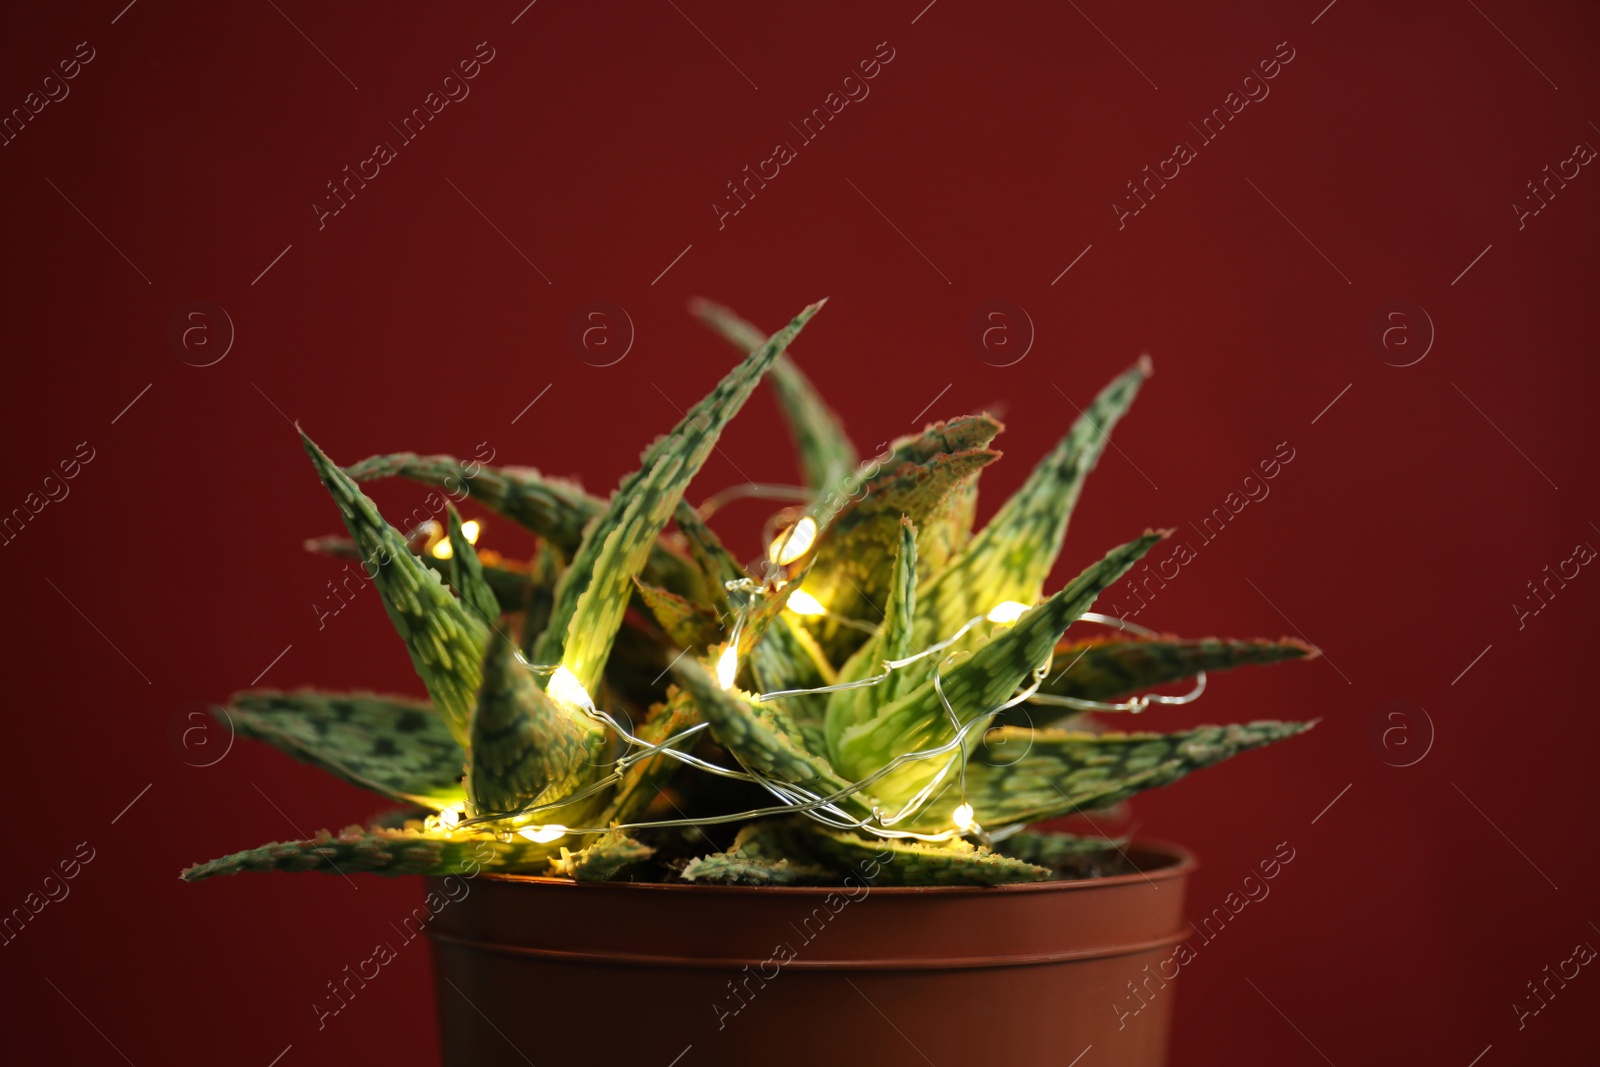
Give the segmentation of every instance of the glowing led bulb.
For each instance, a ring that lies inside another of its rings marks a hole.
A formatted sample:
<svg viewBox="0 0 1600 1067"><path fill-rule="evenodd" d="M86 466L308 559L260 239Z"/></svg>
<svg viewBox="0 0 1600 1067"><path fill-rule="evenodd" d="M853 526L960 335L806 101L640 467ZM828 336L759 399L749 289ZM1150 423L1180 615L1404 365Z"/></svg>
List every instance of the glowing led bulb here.
<svg viewBox="0 0 1600 1067"><path fill-rule="evenodd" d="M517 832L522 836L535 843L550 843L568 834L568 828L560 824L547 824L549 825L525 827Z"/></svg>
<svg viewBox="0 0 1600 1067"><path fill-rule="evenodd" d="M1024 614L1030 610L1029 606L1015 601L1007 600L997 605L988 612L987 617L989 621L1001 624L1010 624L1015 622Z"/></svg>
<svg viewBox="0 0 1600 1067"><path fill-rule="evenodd" d="M441 824L447 831L453 829L459 824L462 813L462 809L456 807L444 808L439 813L439 820Z"/></svg>
<svg viewBox="0 0 1600 1067"><path fill-rule="evenodd" d="M769 546L769 558L778 565L787 565L801 558L810 550L816 539L817 527L815 520L809 516L803 516L793 525L778 535Z"/></svg>
<svg viewBox="0 0 1600 1067"><path fill-rule="evenodd" d="M716 668L717 679L720 686L723 690L731 689L734 684L738 669L737 650L735 644L730 643L721 654L718 660Z"/></svg>
<svg viewBox="0 0 1600 1067"><path fill-rule="evenodd" d="M974 818L974 808L968 803L963 803L954 810L952 817L954 823L958 829L964 832L968 831L975 825Z"/></svg>
<svg viewBox="0 0 1600 1067"><path fill-rule="evenodd" d="M592 698L577 677L566 666L560 666L553 672L547 687L547 695L559 702L581 708L589 708L593 706Z"/></svg>
<svg viewBox="0 0 1600 1067"><path fill-rule="evenodd" d="M453 545L447 536L440 536L438 540L428 549L434 557L441 560L453 558ZM468 543L475 545L481 533L482 525L478 520L469 520L461 524L462 535Z"/></svg>
<svg viewBox="0 0 1600 1067"><path fill-rule="evenodd" d="M803 616L822 616L826 614L826 609L816 598L802 590L797 590L789 595L785 605L788 610Z"/></svg>

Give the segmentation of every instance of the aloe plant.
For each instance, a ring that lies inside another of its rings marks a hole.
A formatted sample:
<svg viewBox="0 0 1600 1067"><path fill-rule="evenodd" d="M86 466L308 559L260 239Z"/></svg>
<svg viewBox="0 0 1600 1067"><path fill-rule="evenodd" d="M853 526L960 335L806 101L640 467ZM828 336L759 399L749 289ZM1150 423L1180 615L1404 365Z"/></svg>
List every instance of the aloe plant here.
<svg viewBox="0 0 1600 1067"><path fill-rule="evenodd" d="M409 653L429 699L309 692L241 692L222 709L235 728L402 806L367 825L263 846L188 868L185 879L251 870L450 874L490 870L594 880L621 878L772 885L831 882L870 863L875 881L902 885L991 884L1080 876L1118 868L1119 842L1028 828L1075 813L1096 811L1244 751L1295 735L1312 724L1269 721L1159 733L1115 730L1084 710L1140 711L1151 688L1225 669L1315 655L1300 641L1185 640L1126 629L1075 629L1100 595L1166 535L1139 533L1048 596L1044 589L1087 475L1151 369L1143 359L1110 384L982 529L973 532L977 482L1002 426L984 414L931 424L863 464L836 416L784 352L822 305L812 305L770 338L719 306L697 301L694 312L746 354L706 398L644 452L641 465L605 500L530 468L462 464L449 456L381 455L341 469L306 436L303 442L350 535L307 545L361 559ZM727 549L683 494L720 436L765 374L774 385L798 452L809 504L786 511L781 535L748 566ZM359 483L388 475L466 491L463 498L533 531L537 551L526 565L476 548L452 506L436 552L386 522Z"/></svg>

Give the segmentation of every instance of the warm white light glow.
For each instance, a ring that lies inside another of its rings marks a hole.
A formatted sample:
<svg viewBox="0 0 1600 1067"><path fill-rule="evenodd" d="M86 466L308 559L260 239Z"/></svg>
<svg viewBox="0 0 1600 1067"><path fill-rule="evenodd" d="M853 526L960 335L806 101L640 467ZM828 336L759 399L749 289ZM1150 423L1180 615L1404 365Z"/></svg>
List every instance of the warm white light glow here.
<svg viewBox="0 0 1600 1067"><path fill-rule="evenodd" d="M718 683L722 689L726 690L733 687L738 668L737 651L735 644L730 643L721 654L718 660L716 670Z"/></svg>
<svg viewBox="0 0 1600 1067"><path fill-rule="evenodd" d="M953 811L952 818L957 828L964 832L969 831L974 825L974 809L969 803L963 803Z"/></svg>
<svg viewBox="0 0 1600 1067"><path fill-rule="evenodd" d="M997 605L988 612L987 617L989 621L1001 624L1010 624L1015 622L1024 614L1030 610L1029 606L1015 601L1007 600Z"/></svg>
<svg viewBox="0 0 1600 1067"><path fill-rule="evenodd" d="M550 843L568 834L568 828L560 824L547 824L549 825L525 827L517 832L522 836L535 843Z"/></svg>
<svg viewBox="0 0 1600 1067"><path fill-rule="evenodd" d="M580 708L589 708L593 706L592 698L576 676L566 666L559 666L552 675L546 691L549 696L559 702Z"/></svg>
<svg viewBox="0 0 1600 1067"><path fill-rule="evenodd" d="M462 813L462 809L456 807L444 808L439 813L439 821L447 831L456 827L460 820Z"/></svg>
<svg viewBox="0 0 1600 1067"><path fill-rule="evenodd" d="M801 558L810 550L816 539L817 527L815 520L809 516L803 516L796 523L779 534L769 546L769 558L778 565L787 565Z"/></svg>
<svg viewBox="0 0 1600 1067"><path fill-rule="evenodd" d="M443 560L453 558L453 546L448 536L442 536L428 549L434 557ZM481 534L482 526L478 520L469 520L462 523L461 530L466 541L470 544L475 544Z"/></svg>
<svg viewBox="0 0 1600 1067"><path fill-rule="evenodd" d="M802 590L797 590L789 595L785 605L788 610L803 616L822 616L826 614L826 609L816 598Z"/></svg>

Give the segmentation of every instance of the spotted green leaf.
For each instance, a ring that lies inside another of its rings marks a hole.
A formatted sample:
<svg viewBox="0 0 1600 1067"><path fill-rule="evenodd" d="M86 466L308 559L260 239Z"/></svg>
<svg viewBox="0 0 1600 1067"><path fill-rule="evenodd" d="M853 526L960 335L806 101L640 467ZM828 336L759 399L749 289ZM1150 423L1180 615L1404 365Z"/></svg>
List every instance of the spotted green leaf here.
<svg viewBox="0 0 1600 1067"><path fill-rule="evenodd" d="M531 655L537 640L547 629L554 602L554 591L564 565L560 551L549 540L541 539L535 556L529 570L529 588L521 604L522 615L519 646L525 655ZM514 604L509 606L502 597L503 611L517 610Z"/></svg>
<svg viewBox="0 0 1600 1067"><path fill-rule="evenodd" d="M475 461L461 461L449 455L421 455L405 452L372 456L346 469L355 481L369 481L387 477L401 477L439 488L455 499L467 494L477 503L508 518L554 544L563 554L571 556L582 542L587 525L607 510L605 502L587 493L574 483L548 476L528 467L489 467ZM643 572L647 580L684 595L696 595L701 591L686 560L659 544L653 545Z"/></svg>
<svg viewBox="0 0 1600 1067"><path fill-rule="evenodd" d="M337 505L368 569L376 571L373 579L389 617L405 643L417 672L456 740L465 743L469 718L480 681L480 664L489 627L446 588L438 574L411 552L402 535L385 521L373 502L302 432L302 442Z"/></svg>
<svg viewBox="0 0 1600 1067"><path fill-rule="evenodd" d="M487 582L484 568L472 543L464 534L461 517L453 505L447 505L447 535L451 548L449 582L462 602L489 627L495 627L500 613L500 606L496 595Z"/></svg>
<svg viewBox="0 0 1600 1067"><path fill-rule="evenodd" d="M702 651L722 636L722 625L716 613L707 607L690 601L667 590L636 579L637 589L645 605L671 641L679 647Z"/></svg>
<svg viewBox="0 0 1600 1067"><path fill-rule="evenodd" d="M835 683L837 677L825 654L801 622L788 613L779 612L764 629L749 651L745 665L753 682L761 692L816 688ZM771 701L799 730L806 749L813 752L825 752L823 737L826 696L819 694L800 694Z"/></svg>
<svg viewBox="0 0 1600 1067"><path fill-rule="evenodd" d="M563 847L550 862L550 874L568 877L580 882L602 882L612 878L625 867L648 859L655 850L617 830L612 830L595 838L586 846L575 852Z"/></svg>
<svg viewBox="0 0 1600 1067"><path fill-rule="evenodd" d="M858 461L857 452L845 433L839 416L829 408L808 378L787 356L781 356L773 363L769 378L794 443L805 482L813 491L822 492L837 484L854 469ZM691 311L742 352L749 353L759 348L768 338L763 332L725 307L708 300L696 299L690 303Z"/></svg>
<svg viewBox="0 0 1600 1067"><path fill-rule="evenodd" d="M472 720L466 786L471 814L516 812L531 804L560 799L575 790L588 777L598 777L597 761L606 736L602 727L583 712L557 702L540 689L509 640L497 634L490 638L483 666L483 679Z"/></svg>
<svg viewBox="0 0 1600 1067"><path fill-rule="evenodd" d="M906 464L924 465L940 454L952 454L986 448L1003 429L1003 425L987 414L958 417L926 424L918 433L906 435L889 442L884 450L856 470L841 488L838 499L859 498L876 479L893 473Z"/></svg>
<svg viewBox="0 0 1600 1067"><path fill-rule="evenodd" d="M990 731L968 767L967 794L981 824L992 827L1013 823L1030 823L1108 806L1149 788L1165 786L1191 772L1212 765L1234 755L1296 735L1315 723L1261 721L1252 723L1202 727L1174 733L1114 733L1092 734L1007 727ZM948 805L943 811L936 807L912 824L931 829L948 824Z"/></svg>
<svg viewBox="0 0 1600 1067"><path fill-rule="evenodd" d="M918 644L936 640L966 620L1008 600L1030 603L1037 599L1058 555L1072 513L1086 479L1109 440L1108 434L1130 405L1142 382L1152 373L1148 359L1142 359L1103 390L1052 451L1035 467L1024 484L929 584L921 600L916 635Z"/></svg>
<svg viewBox="0 0 1600 1067"><path fill-rule="evenodd" d="M862 499L907 464L925 466L941 455L954 455L985 449L1004 427L987 413L928 423L919 433L895 439L877 456L860 466L839 490L827 495L822 502L830 514L842 510L848 501ZM954 488L942 506L919 522L919 576L926 577L943 568L969 539L975 515L979 470Z"/></svg>
<svg viewBox="0 0 1600 1067"><path fill-rule="evenodd" d="M996 632L969 657L942 671L942 690L961 724L991 712L1008 699L1034 670L1049 662L1053 649L1068 625L1089 609L1097 595L1123 574L1167 533L1157 530L1114 549L1039 606L1032 608L1010 626L996 627ZM858 779L900 753L928 748L949 741L955 734L931 677L906 696L879 708L873 718L844 730L829 755L842 773ZM912 795L944 762L919 760L892 773L876 790L876 795L896 801Z"/></svg>
<svg viewBox="0 0 1600 1067"><path fill-rule="evenodd" d="M1058 832L1024 830L1008 837L997 846L997 851L1018 860L1051 869L1059 874L1068 873L1075 877L1092 877L1098 867L1106 867L1120 859L1119 851L1128 844L1127 837L1083 836Z"/></svg>
<svg viewBox="0 0 1600 1067"><path fill-rule="evenodd" d="M236 693L219 713L239 736L269 742L297 759L316 765L347 781L390 798L437 810L459 803L465 796L460 782L466 755L433 708L420 701L362 693L285 692L257 690Z"/></svg>
<svg viewBox="0 0 1600 1067"><path fill-rule="evenodd" d="M658 753L629 765L613 791L608 805L597 820L596 825L605 826L633 821L647 810L682 764L672 757ZM658 745L698 724L699 720L694 704L682 690L676 690L668 700L655 706L645 720L632 732L641 740L651 745ZM692 737L688 743L679 742L673 746L680 751L687 751L694 746Z"/></svg>
<svg viewBox="0 0 1600 1067"><path fill-rule="evenodd" d="M699 662L686 655L671 669L679 683L688 693L701 717L708 722L717 738L744 766L767 776L804 787L822 796L846 789L848 784L835 773L826 760L805 750L800 732L791 720L770 705L758 705L736 690L723 690Z"/></svg>
<svg viewBox="0 0 1600 1067"><path fill-rule="evenodd" d="M480 560L481 575L496 598L499 614L519 611L527 604L534 586L542 580L525 570L502 562L487 563ZM359 560L362 554L353 540L345 536L330 535L306 540L304 544L308 551L338 559ZM343 577L337 584L346 593L353 594L366 585L366 568L357 570L347 566L342 573ZM421 561L448 581L453 573L451 561L425 553L418 556Z"/></svg>
<svg viewBox="0 0 1600 1067"><path fill-rule="evenodd" d="M766 819L744 826L728 850L692 859L679 874L684 881L716 884L781 886L817 882L828 878L831 873L828 868L809 860L802 836L788 820Z"/></svg>
<svg viewBox="0 0 1600 1067"><path fill-rule="evenodd" d="M907 462L863 485L864 496L847 504L819 535L812 569L805 588L835 615L875 625L883 619L893 561L900 541L902 516L918 526L936 526L949 518L949 503L957 490L1000 454L990 449L976 449L955 453L937 453L922 463ZM831 652L846 651L860 643L851 632L832 619L823 619L817 629L822 645ZM922 561L924 577L930 564Z"/></svg>
<svg viewBox="0 0 1600 1067"><path fill-rule="evenodd" d="M354 481L362 482L397 476L445 490L455 500L469 495L474 501L514 521L570 552L581 542L585 525L603 511L604 503L583 491L578 485L523 467L490 467L473 460L463 462L450 455L419 455L410 451L372 456L346 468L346 472Z"/></svg>
<svg viewBox="0 0 1600 1067"><path fill-rule="evenodd" d="M1045 694L1105 702L1198 674L1318 655L1314 648L1296 639L1266 640L1147 638L1125 638L1119 636L1061 643L1053 655L1049 678L1040 691Z"/></svg>
<svg viewBox="0 0 1600 1067"><path fill-rule="evenodd" d="M515 835L504 843L487 834L350 826L335 835L324 829L311 839L272 843L192 866L182 871L182 879L192 882L219 875L269 871L318 872L337 875L371 873L389 876L462 874L472 876L484 870L543 874L557 846L537 844Z"/></svg>
<svg viewBox="0 0 1600 1067"><path fill-rule="evenodd" d="M810 841L816 852L837 867L858 873L871 884L889 886L985 886L1049 880L1053 874L1049 869L996 853L959 839L944 843L928 843L899 839L866 838L851 832L817 828L810 833Z"/></svg>
<svg viewBox="0 0 1600 1067"><path fill-rule="evenodd" d="M787 326L733 369L706 398L695 405L673 431L646 450L640 470L624 479L605 512L587 530L558 589L550 627L535 650L540 663L560 662L589 691L596 687L633 587L632 583L694 474L711 452L723 428L739 410L767 368L819 309L820 303L808 307Z"/></svg>
<svg viewBox="0 0 1600 1067"><path fill-rule="evenodd" d="M855 652L839 671L838 680L842 683L854 682L885 671L884 661L904 659L910 652L911 622L914 617L917 576L917 529L911 520L902 518L900 525L900 540L891 570L885 615L875 634ZM896 671L875 686L837 691L828 696L825 715L825 742L831 752L847 730L871 719L878 708L903 695L902 685L908 677L904 671Z"/></svg>

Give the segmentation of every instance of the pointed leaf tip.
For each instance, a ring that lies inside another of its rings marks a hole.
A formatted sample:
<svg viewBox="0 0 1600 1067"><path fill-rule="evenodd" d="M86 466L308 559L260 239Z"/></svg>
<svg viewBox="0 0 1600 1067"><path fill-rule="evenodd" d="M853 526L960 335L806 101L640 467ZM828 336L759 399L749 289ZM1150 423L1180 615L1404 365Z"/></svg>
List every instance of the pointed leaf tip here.
<svg viewBox="0 0 1600 1067"><path fill-rule="evenodd" d="M480 661L489 627L447 589L438 574L413 553L402 534L384 520L373 501L306 435L302 434L303 444L328 492L332 495L362 558L371 562L372 578L392 622L405 642L415 668L457 740L466 743L469 717L480 681Z"/></svg>
<svg viewBox="0 0 1600 1067"><path fill-rule="evenodd" d="M737 414L765 372L803 328L818 306L813 304L728 371L708 395L689 409L671 432L655 441L643 454L641 468L623 479L603 514L591 524L558 587L549 626L534 650L540 662L558 662L569 669L587 690L596 686L634 588L633 577L641 572L650 552L689 483L714 448L723 428Z"/></svg>

